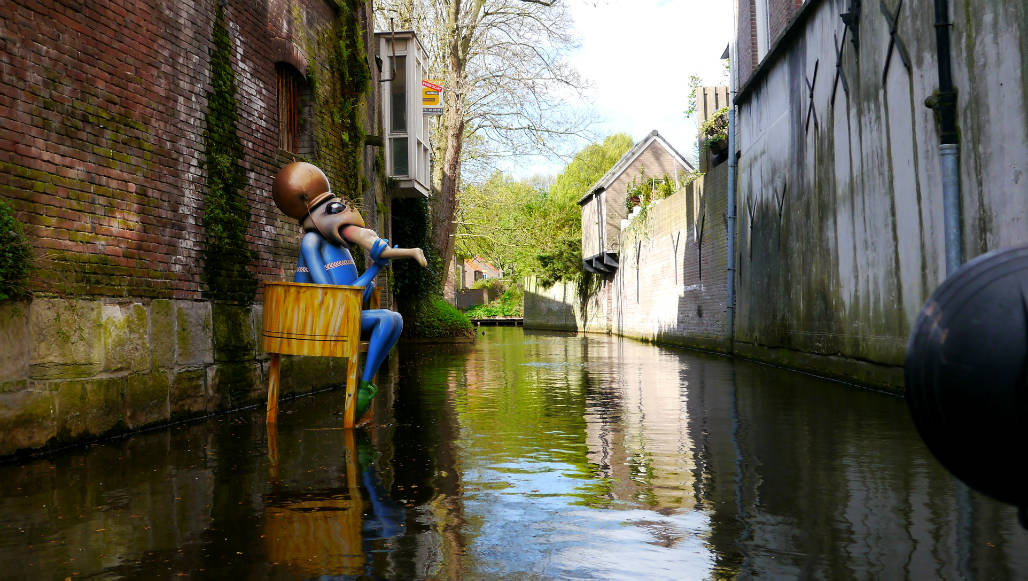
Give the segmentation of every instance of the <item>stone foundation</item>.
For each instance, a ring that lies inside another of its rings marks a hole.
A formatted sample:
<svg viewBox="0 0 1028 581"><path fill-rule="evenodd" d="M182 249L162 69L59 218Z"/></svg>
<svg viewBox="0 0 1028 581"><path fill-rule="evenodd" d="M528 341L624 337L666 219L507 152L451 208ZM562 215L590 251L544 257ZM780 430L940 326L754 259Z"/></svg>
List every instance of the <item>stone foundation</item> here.
<svg viewBox="0 0 1028 581"><path fill-rule="evenodd" d="M70 299L41 297L29 302L0 303L0 402L0 456L47 447L56 447L113 433L130 431L265 402L269 356L260 350L258 338L262 308L217 304L205 301L161 300ZM335 383L333 377L344 378L345 359L287 357L283 358L281 394L306 392Z"/></svg>

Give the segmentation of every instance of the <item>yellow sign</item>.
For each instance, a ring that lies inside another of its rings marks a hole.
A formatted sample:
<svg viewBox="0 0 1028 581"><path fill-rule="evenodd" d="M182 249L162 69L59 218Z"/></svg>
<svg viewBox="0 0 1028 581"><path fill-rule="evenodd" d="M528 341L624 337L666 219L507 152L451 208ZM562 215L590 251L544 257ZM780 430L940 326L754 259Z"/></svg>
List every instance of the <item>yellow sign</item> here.
<svg viewBox="0 0 1028 581"><path fill-rule="evenodd" d="M424 115L441 115L443 111L442 102L443 80L422 80L422 111Z"/></svg>

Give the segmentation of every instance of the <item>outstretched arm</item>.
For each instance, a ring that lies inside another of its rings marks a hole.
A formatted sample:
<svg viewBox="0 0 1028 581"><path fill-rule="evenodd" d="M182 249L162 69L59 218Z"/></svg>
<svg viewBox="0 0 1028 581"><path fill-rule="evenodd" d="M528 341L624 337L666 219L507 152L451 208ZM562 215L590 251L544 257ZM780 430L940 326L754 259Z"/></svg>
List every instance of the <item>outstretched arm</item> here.
<svg viewBox="0 0 1028 581"><path fill-rule="evenodd" d="M372 230L355 226L348 226L342 232L343 236L346 240L359 246L370 252L374 247L375 243L379 238L378 234ZM423 267L427 266L427 262L421 248L404 248L388 247L380 252L380 257L384 259L403 258L413 258Z"/></svg>

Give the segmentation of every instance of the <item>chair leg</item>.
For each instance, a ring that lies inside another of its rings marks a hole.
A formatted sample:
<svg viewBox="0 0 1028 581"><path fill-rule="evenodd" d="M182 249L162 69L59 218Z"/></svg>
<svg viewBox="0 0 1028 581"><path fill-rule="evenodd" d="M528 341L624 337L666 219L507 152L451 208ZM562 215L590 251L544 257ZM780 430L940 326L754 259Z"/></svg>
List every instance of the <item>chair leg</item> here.
<svg viewBox="0 0 1028 581"><path fill-rule="evenodd" d="M359 418L355 418L356 408L356 400L358 369L358 358L356 355L347 359L346 389L344 409L344 427L349 428L353 427Z"/></svg>
<svg viewBox="0 0 1028 581"><path fill-rule="evenodd" d="M280 354L276 353L272 353L270 358L268 396L266 418L267 424L273 424L277 422L278 399L279 391Z"/></svg>

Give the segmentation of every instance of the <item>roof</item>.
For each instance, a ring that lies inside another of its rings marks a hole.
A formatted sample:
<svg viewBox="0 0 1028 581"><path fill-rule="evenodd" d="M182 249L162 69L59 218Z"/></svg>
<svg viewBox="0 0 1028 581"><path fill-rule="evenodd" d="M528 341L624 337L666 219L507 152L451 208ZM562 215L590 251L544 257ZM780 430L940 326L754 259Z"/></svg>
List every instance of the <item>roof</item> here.
<svg viewBox="0 0 1028 581"><path fill-rule="evenodd" d="M587 193L578 200L579 205L584 204L588 198L610 186L651 144L655 142L662 146L673 158L677 163L690 170L695 171L695 167L690 163L661 136L657 130L653 130L644 138L638 142L615 163L607 173L588 189Z"/></svg>
<svg viewBox="0 0 1028 581"><path fill-rule="evenodd" d="M394 31L376 31L375 34L376 39L384 39L391 40L395 38L398 39L404 39L413 38L421 52L425 52L424 46L422 44L420 39L413 30L398 30Z"/></svg>

